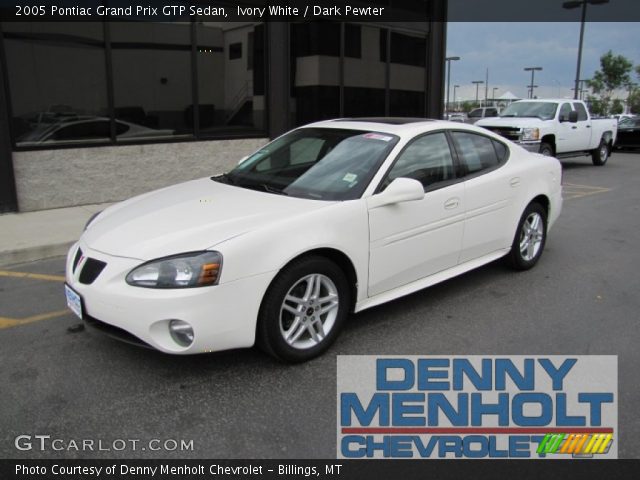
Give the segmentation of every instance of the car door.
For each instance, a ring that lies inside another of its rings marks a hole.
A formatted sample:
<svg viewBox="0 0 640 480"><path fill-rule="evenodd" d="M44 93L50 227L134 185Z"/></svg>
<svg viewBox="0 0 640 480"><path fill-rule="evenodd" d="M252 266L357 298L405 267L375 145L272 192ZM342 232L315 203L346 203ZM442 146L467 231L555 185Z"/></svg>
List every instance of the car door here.
<svg viewBox="0 0 640 480"><path fill-rule="evenodd" d="M425 188L425 197L421 200L405 202L369 209L370 245L370 265L368 293L373 296L457 265L462 239L464 215L464 185L455 173L454 160L446 134L442 131L418 137L410 142L398 156L378 190L382 191L394 178L405 177L419 180Z"/></svg>
<svg viewBox="0 0 640 480"><path fill-rule="evenodd" d="M458 156L466 172L465 189L465 213L464 232L459 260L459 263L464 263L508 247L511 243L513 235L508 219L512 217L512 200L524 179L512 174L504 165L507 160L508 148L501 142L478 133L457 131L450 133Z"/></svg>
<svg viewBox="0 0 640 480"><path fill-rule="evenodd" d="M577 127L574 131L573 136L575 143L572 147L576 150L586 150L596 148L599 141L599 139L592 139L592 128L591 121L583 104L575 101L572 105L577 113L577 121L574 125Z"/></svg>
<svg viewBox="0 0 640 480"><path fill-rule="evenodd" d="M576 124L569 122L569 114L573 111L570 102L565 102L560 107L558 115L558 134L556 137L556 153L562 153L576 151L575 147L576 143L575 138L575 133L577 130Z"/></svg>

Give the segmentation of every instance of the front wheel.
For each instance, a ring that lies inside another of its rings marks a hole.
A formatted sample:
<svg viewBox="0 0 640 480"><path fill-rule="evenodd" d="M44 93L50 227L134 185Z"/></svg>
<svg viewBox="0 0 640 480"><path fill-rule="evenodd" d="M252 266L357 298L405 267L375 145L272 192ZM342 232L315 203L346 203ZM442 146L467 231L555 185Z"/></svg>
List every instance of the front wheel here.
<svg viewBox="0 0 640 480"><path fill-rule="evenodd" d="M547 230L547 215L545 210L539 203L531 203L526 208L520 220L512 245L510 254L508 256L509 263L517 270L526 270L532 268L537 262L541 256L545 246Z"/></svg>
<svg viewBox="0 0 640 480"><path fill-rule="evenodd" d="M592 151L592 161L595 166L604 166L609 158L609 147L606 141L602 139L599 145L596 149Z"/></svg>
<svg viewBox="0 0 640 480"><path fill-rule="evenodd" d="M332 261L323 257L313 256L299 259L284 268L273 281L264 297L258 320L257 343L266 352L279 359L290 362L301 362L309 360L325 352L335 340L349 312L351 303L349 283L343 271Z"/></svg>
<svg viewBox="0 0 640 480"><path fill-rule="evenodd" d="M552 146L548 143L545 142L540 144L539 153L545 156L552 156L554 155L554 151Z"/></svg>

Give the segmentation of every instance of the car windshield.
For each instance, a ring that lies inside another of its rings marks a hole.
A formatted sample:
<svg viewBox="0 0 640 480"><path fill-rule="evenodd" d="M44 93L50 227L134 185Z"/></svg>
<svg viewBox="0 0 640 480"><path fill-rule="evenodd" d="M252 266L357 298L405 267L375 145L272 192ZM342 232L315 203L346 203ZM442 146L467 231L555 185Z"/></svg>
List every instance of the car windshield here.
<svg viewBox="0 0 640 480"><path fill-rule="evenodd" d="M500 115L500 117L535 117L544 120L554 119L558 104L550 102L516 102L507 107Z"/></svg>
<svg viewBox="0 0 640 480"><path fill-rule="evenodd" d="M386 157L398 140L397 136L385 133L329 128L302 128L289 133L275 140L243 161L231 172L214 178L214 180L241 187L297 197L324 200L347 200L359 198Z"/></svg>

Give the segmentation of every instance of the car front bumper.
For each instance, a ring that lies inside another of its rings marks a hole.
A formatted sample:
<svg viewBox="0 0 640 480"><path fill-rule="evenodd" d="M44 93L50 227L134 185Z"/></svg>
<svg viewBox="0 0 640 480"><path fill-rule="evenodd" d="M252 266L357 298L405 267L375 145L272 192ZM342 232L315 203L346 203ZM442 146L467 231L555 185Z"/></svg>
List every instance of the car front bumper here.
<svg viewBox="0 0 640 480"><path fill-rule="evenodd" d="M88 324L110 335L132 343L145 344L166 353L179 354L192 354L247 347L254 345L256 322L261 300L275 272L268 272L226 283L208 287L177 289L157 289L137 287L126 284L125 277L130 271L141 264L141 260L112 256L91 249L80 243L75 243L68 253L66 267L66 283L82 297L83 318ZM181 346L171 338L168 326L171 319L177 319L190 323L194 332L194 342L188 347ZM89 257L107 264L91 284L80 283L80 274ZM80 246L83 257L73 270L74 259Z"/></svg>
<svg viewBox="0 0 640 480"><path fill-rule="evenodd" d="M513 143L515 143L530 152L537 153L539 153L540 150L540 146L541 142L539 141L517 141Z"/></svg>

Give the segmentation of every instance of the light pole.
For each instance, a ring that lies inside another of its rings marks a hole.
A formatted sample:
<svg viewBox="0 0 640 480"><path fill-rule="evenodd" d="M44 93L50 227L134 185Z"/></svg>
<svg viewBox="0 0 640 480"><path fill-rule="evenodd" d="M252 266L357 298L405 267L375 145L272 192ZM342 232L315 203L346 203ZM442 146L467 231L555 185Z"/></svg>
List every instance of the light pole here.
<svg viewBox="0 0 640 480"><path fill-rule="evenodd" d="M531 71L531 83L529 86L529 98L533 98L533 89L535 88L534 83L534 79L535 71L541 71L544 69L541 67L526 67L525 66L524 71Z"/></svg>
<svg viewBox="0 0 640 480"><path fill-rule="evenodd" d="M461 86L457 85L454 85L453 88L453 103L455 106L456 102L456 90Z"/></svg>
<svg viewBox="0 0 640 480"><path fill-rule="evenodd" d="M485 82L481 80L475 80L477 81L472 81L471 83L476 85L476 95L475 100L476 106L478 103L479 84L484 84Z"/></svg>
<svg viewBox="0 0 640 480"><path fill-rule="evenodd" d="M449 106L450 82L451 78L451 62L460 60L460 56L454 56L450 57L446 57L445 59L447 63L447 93L446 100L445 111L448 112Z"/></svg>
<svg viewBox="0 0 640 480"><path fill-rule="evenodd" d="M587 4L597 5L609 3L609 0L573 0L564 2L562 6L566 9L573 9L582 7L580 32L578 54L576 72L574 90L574 99L579 99L578 94L580 89L581 59L582 55L584 31L587 8Z"/></svg>
<svg viewBox="0 0 640 480"><path fill-rule="evenodd" d="M496 103L496 90L498 90L498 87L493 87L492 97L493 103L494 107Z"/></svg>

